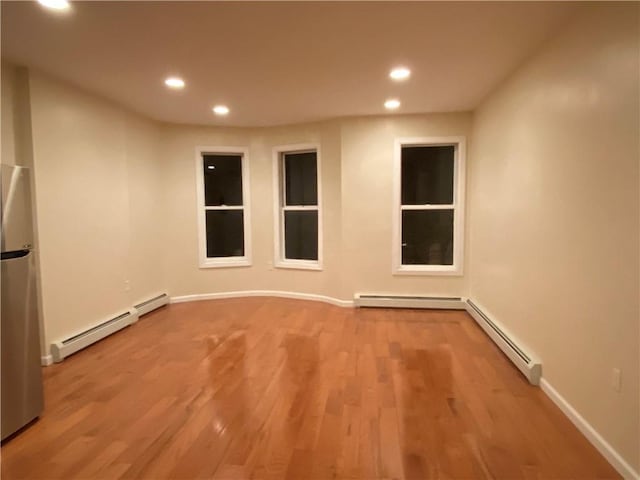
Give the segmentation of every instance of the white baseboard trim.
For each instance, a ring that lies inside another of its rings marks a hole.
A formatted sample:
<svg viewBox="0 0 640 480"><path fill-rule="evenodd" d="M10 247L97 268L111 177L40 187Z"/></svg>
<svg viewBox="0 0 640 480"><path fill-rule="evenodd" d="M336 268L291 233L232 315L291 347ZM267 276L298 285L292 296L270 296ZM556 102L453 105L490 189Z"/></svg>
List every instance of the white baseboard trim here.
<svg viewBox="0 0 640 480"><path fill-rule="evenodd" d="M41 366L48 366L52 365L53 361L53 359L52 355L48 354L50 355L41 356Z"/></svg>
<svg viewBox="0 0 640 480"><path fill-rule="evenodd" d="M393 294L365 293L356 293L354 296L354 306L359 307L403 308L420 309L444 309L465 310L465 300L461 297L414 296Z"/></svg>
<svg viewBox="0 0 640 480"><path fill-rule="evenodd" d="M168 295L163 292L152 297L133 306L138 312L138 316L140 317L149 313L168 304L170 300Z"/></svg>
<svg viewBox="0 0 640 480"><path fill-rule="evenodd" d="M249 290L245 291L238 291L188 295L171 297L170 303L179 303L204 300L259 296L270 297L275 297L317 301L327 303L341 307L353 307L353 301L349 300L343 300L332 297L314 294L281 291L261 290Z"/></svg>
<svg viewBox="0 0 640 480"><path fill-rule="evenodd" d="M617 471L621 475L627 480L640 480L640 476L620 455L568 402L554 387L543 377L540 381L540 386L543 391L560 409L587 439L605 458Z"/></svg>
<svg viewBox="0 0 640 480"><path fill-rule="evenodd" d="M138 320L138 311L133 307L123 312L117 312L113 317L103 321L93 326L89 326L83 330L71 334L67 339L63 339L52 342L50 348L51 354L55 363L61 362L67 357L137 322Z"/></svg>
<svg viewBox="0 0 640 480"><path fill-rule="evenodd" d="M506 329L507 328L498 321L483 308L479 307L472 299L466 299L465 305L467 313L471 316L487 335L502 351L509 359L521 372L532 385L539 385L542 373L542 363L538 357L516 337Z"/></svg>

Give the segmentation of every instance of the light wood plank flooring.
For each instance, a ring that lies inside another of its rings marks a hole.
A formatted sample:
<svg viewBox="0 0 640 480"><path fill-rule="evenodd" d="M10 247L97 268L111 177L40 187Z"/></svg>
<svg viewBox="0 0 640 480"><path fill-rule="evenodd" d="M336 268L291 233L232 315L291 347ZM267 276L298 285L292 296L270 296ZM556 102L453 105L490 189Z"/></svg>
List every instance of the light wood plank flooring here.
<svg viewBox="0 0 640 480"><path fill-rule="evenodd" d="M22 478L70 479L75 478L183 478L394 479L407 478L480 479L619 478L610 466L539 389L531 386L464 312L340 308L320 303L272 298L247 298L176 304L154 312L128 328L54 366L45 369L46 410L40 420L1 447L3 480Z"/></svg>

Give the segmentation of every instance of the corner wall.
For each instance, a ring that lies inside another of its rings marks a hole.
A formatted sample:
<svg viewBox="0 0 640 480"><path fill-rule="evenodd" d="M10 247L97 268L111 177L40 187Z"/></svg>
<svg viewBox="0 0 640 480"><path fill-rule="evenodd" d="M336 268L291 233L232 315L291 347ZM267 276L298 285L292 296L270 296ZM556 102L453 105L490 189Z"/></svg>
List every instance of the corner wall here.
<svg viewBox="0 0 640 480"><path fill-rule="evenodd" d="M320 295L350 301L356 292L461 296L465 294L465 276L393 276L391 267L393 151L395 137L431 136L470 136L471 115L467 113L452 113L358 118L300 125L268 128L222 128L167 125L163 126L162 145L167 234L166 267L171 296L257 290L270 290ZM198 268L198 236L196 198L196 150L198 146L218 147L231 146L249 147L250 196L253 261L250 267ZM317 142L320 146L324 258L322 271L274 268L274 223L273 150L275 146Z"/></svg>
<svg viewBox="0 0 640 480"><path fill-rule="evenodd" d="M137 302L165 289L162 261L162 207L160 203L159 142L157 126L109 102L33 71L29 71L28 78L33 154L33 173L35 184L40 274L45 356L51 343L82 331L128 309Z"/></svg>
<svg viewBox="0 0 640 480"><path fill-rule="evenodd" d="M444 113L406 116L370 117L349 119L342 122L342 186L343 208L342 214L343 258L343 274L345 294L352 298L354 293L378 293L435 296L466 296L466 275L455 276L437 275L392 275L392 262L393 166L395 139L403 137L426 137L465 136L468 147L471 143L471 113ZM467 263L466 248L465 250L463 270Z"/></svg>
<svg viewBox="0 0 640 480"><path fill-rule="evenodd" d="M359 292L465 295L465 277L394 276L391 272L392 170L394 137L414 136L468 136L472 115L464 113L359 118L271 128L225 128L159 124L137 116L108 101L40 73L21 68L26 96L25 107L29 116L29 137L35 185L44 337L42 354L46 356L50 344L86 329L159 292L167 291L173 296L271 290L324 296L349 301ZM249 148L250 198L253 257L251 267L200 269L198 263L198 240L196 190L196 150L198 146L243 146ZM323 271L274 268L274 223L273 152L274 146L317 142L320 146L323 228ZM3 82L3 121L15 98L8 82ZM7 141L2 148L13 153L13 144Z"/></svg>
<svg viewBox="0 0 640 480"><path fill-rule="evenodd" d="M543 376L624 458L636 472L640 470L640 409L639 390L640 368L639 192L640 126L638 4L587 5L585 14L573 22L493 94L475 113L468 190L470 246L469 294L525 342L543 361ZM613 368L622 369L621 391L610 388Z"/></svg>
<svg viewBox="0 0 640 480"><path fill-rule="evenodd" d="M340 183L340 127L334 122L274 128L217 128L165 125L163 129L164 192L166 205L167 245L165 259L171 296L253 290L273 290L324 295L336 298L341 297L340 262L340 228L341 206ZM196 187L196 147L219 147L223 146L248 147L252 251L252 265L247 267L217 268L199 268ZM295 270L274 268L274 228L273 149L276 145L318 143L320 148L324 226L324 271Z"/></svg>

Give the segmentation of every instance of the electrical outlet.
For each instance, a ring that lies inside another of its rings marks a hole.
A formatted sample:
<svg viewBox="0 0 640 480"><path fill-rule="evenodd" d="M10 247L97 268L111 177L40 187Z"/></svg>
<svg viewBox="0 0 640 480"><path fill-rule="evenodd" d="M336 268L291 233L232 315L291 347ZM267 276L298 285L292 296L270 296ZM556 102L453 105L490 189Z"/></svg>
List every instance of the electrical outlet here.
<svg viewBox="0 0 640 480"><path fill-rule="evenodd" d="M611 377L611 387L614 391L619 392L620 392L621 388L621 370L617 368L613 368L612 370Z"/></svg>
<svg viewBox="0 0 640 480"><path fill-rule="evenodd" d="M130 292L130 282L129 280L125 280L124 283L124 291L128 292L129 290Z"/></svg>

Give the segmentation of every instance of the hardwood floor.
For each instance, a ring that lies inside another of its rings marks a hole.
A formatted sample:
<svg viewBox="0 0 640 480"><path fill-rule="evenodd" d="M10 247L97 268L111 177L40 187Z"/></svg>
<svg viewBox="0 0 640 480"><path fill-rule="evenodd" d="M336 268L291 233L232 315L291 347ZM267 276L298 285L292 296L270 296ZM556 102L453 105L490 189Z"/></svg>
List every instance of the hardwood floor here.
<svg viewBox="0 0 640 480"><path fill-rule="evenodd" d="M1 447L3 479L32 478L64 479L79 478L193 478L384 479L462 478L477 479L619 478L613 469L538 388L531 386L464 312L340 308L320 303L272 298L245 298L171 305L142 318L138 323L45 370L46 409L40 420Z"/></svg>

